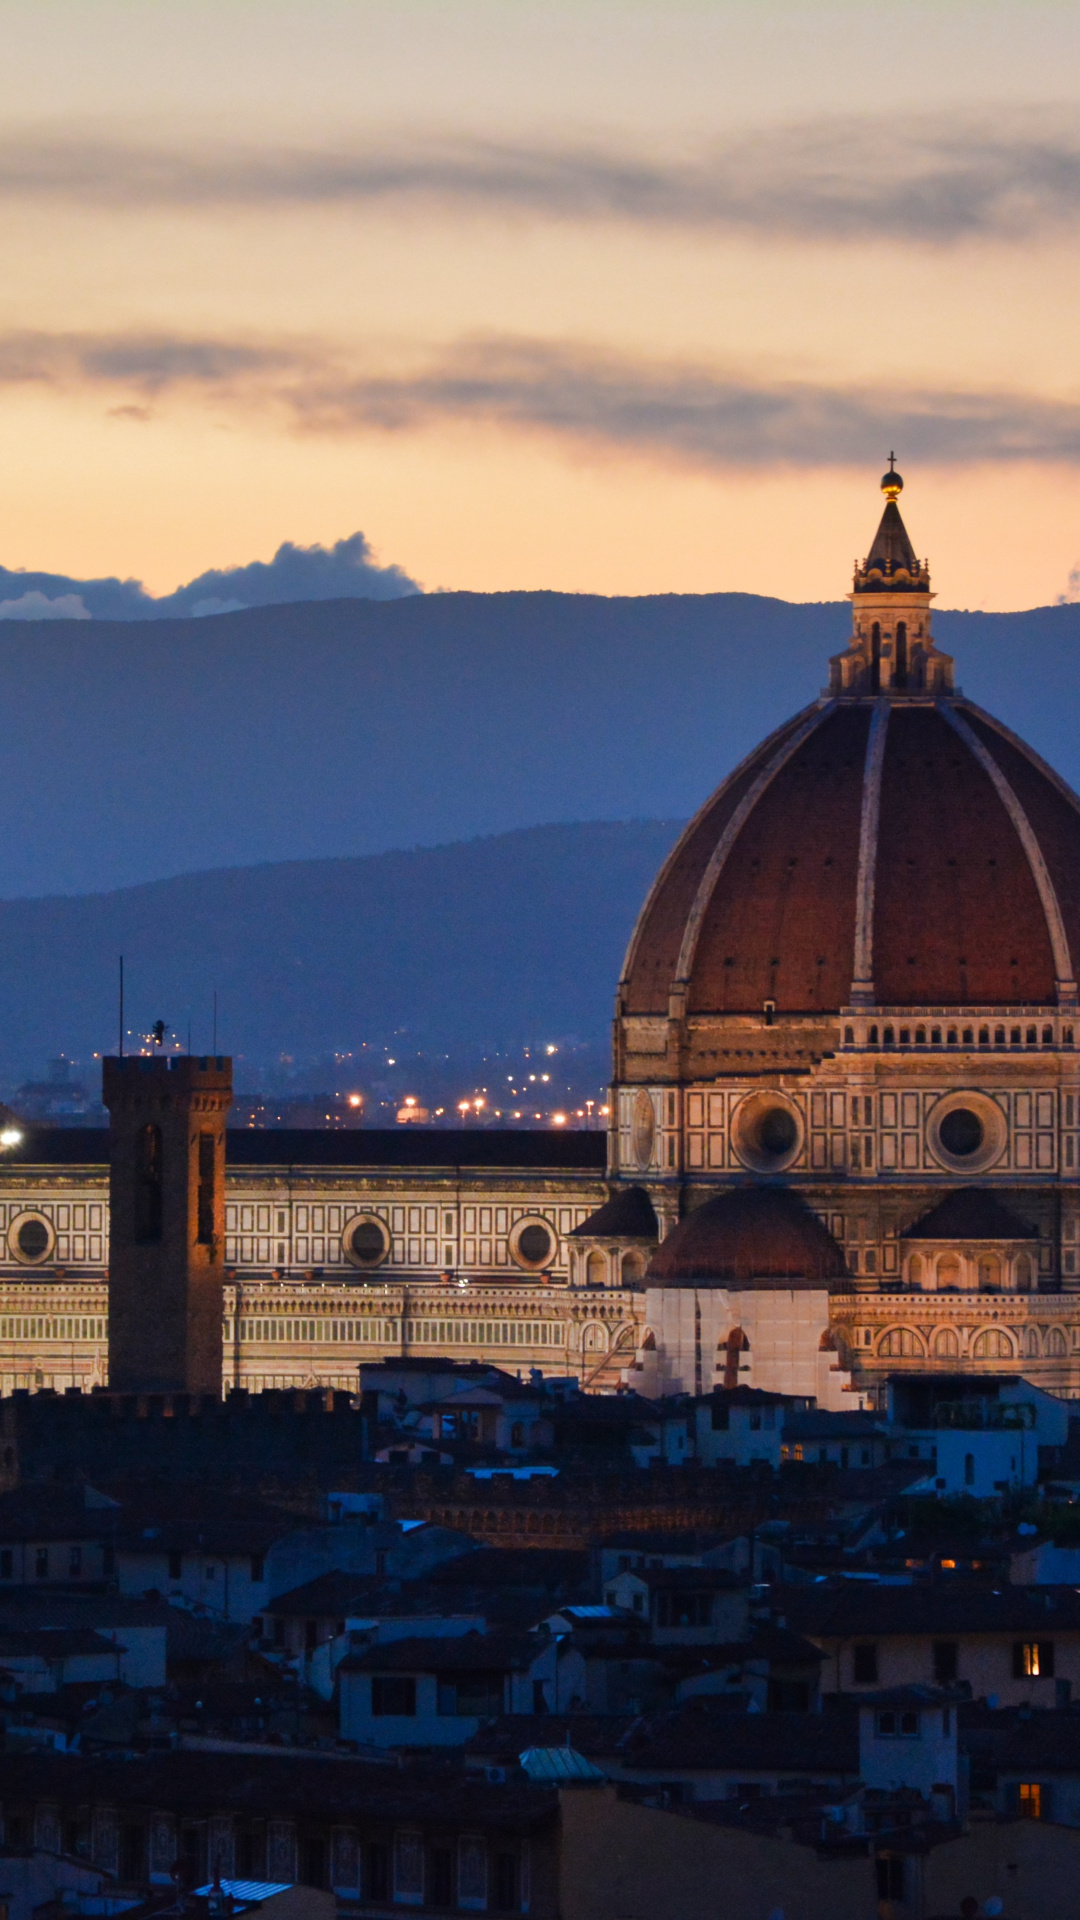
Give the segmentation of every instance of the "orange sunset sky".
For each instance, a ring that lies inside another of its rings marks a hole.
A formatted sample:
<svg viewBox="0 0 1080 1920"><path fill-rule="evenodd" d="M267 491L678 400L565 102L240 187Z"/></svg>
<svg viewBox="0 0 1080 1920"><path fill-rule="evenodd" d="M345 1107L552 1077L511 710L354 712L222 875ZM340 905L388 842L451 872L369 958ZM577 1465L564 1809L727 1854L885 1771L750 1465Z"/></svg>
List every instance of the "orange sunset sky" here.
<svg viewBox="0 0 1080 1920"><path fill-rule="evenodd" d="M550 587L611 593L745 589L795 599L839 598L874 529L874 485L893 445L906 478L905 516L944 605L1012 609L1056 600L1080 565L1080 8L1030 1L807 5L765 0L560 5L523 0L291 0L0 2L0 562L9 567L137 576L159 594L205 569L269 557L280 541L329 542L362 527L377 553L430 588Z"/></svg>

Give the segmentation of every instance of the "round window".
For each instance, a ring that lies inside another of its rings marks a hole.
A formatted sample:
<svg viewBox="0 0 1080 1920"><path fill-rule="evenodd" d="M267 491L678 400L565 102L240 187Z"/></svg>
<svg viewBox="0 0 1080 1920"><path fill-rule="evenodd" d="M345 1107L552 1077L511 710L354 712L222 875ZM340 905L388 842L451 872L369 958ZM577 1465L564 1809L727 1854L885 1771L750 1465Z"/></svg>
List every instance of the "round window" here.
<svg viewBox="0 0 1080 1920"><path fill-rule="evenodd" d="M351 1222L344 1235L344 1249L347 1256L354 1265L364 1268L374 1268L384 1260L389 1250L389 1238L384 1224L376 1218L368 1216Z"/></svg>
<svg viewBox="0 0 1080 1920"><path fill-rule="evenodd" d="M639 1169L644 1172L649 1168L653 1154L655 1135L655 1117L653 1105L648 1093L639 1089L634 1106L632 1137L633 1153Z"/></svg>
<svg viewBox="0 0 1080 1920"><path fill-rule="evenodd" d="M933 1156L942 1165L964 1175L985 1172L1000 1159L1006 1148L1008 1131L1005 1116L997 1102L979 1090L958 1090L942 1097L929 1114L927 1124L927 1142Z"/></svg>
<svg viewBox="0 0 1080 1920"><path fill-rule="evenodd" d="M984 1141L985 1133L982 1122L976 1113L965 1107L951 1109L942 1119L939 1130L940 1142L948 1153L958 1158L966 1158L978 1152Z"/></svg>
<svg viewBox="0 0 1080 1920"><path fill-rule="evenodd" d="M26 1263L39 1263L48 1253L52 1243L52 1235L47 1221L40 1216L30 1215L15 1223L13 1234L13 1251L18 1259Z"/></svg>
<svg viewBox="0 0 1080 1920"><path fill-rule="evenodd" d="M798 1156L802 1143L802 1128L798 1110L778 1091L763 1091L743 1101L738 1110L733 1129L733 1141L740 1160L755 1171L766 1173L782 1171Z"/></svg>
<svg viewBox="0 0 1080 1920"><path fill-rule="evenodd" d="M541 1221L529 1221L518 1230L512 1248L513 1256L520 1265L532 1268L538 1268L550 1263L554 1257L555 1247L554 1237L549 1227Z"/></svg>

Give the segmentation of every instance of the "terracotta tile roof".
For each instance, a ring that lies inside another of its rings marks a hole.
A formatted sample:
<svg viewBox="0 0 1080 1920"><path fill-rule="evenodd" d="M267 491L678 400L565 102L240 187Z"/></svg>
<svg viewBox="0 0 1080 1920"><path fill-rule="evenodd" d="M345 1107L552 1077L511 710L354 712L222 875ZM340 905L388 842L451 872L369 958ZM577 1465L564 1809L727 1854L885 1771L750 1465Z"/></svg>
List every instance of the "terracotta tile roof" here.
<svg viewBox="0 0 1080 1920"><path fill-rule="evenodd" d="M980 1239L1006 1241L1038 1238L1038 1229L1011 1209L991 1190L970 1187L956 1190L902 1232L904 1239L949 1240L965 1240Z"/></svg>
<svg viewBox="0 0 1080 1920"><path fill-rule="evenodd" d="M659 1246L646 1274L646 1285L663 1286L686 1284L759 1285L834 1287L847 1281L844 1254L822 1223L797 1194L781 1186L745 1187L714 1197L688 1215Z"/></svg>
<svg viewBox="0 0 1080 1920"><path fill-rule="evenodd" d="M636 1185L622 1188L571 1232L570 1238L636 1238L654 1241L659 1238L659 1225L652 1201L645 1189Z"/></svg>

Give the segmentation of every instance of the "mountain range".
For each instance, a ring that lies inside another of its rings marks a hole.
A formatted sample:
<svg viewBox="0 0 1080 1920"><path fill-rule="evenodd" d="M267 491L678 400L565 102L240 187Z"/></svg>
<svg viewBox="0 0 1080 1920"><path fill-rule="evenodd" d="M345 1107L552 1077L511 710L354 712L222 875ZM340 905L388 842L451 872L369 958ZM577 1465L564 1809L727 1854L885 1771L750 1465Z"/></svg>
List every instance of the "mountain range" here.
<svg viewBox="0 0 1080 1920"><path fill-rule="evenodd" d="M0 897L107 891L176 874L270 862L347 857L486 836L546 822L687 817L754 742L820 691L830 655L845 646L851 616L842 604L798 605L740 594L615 598L554 593L452 594L270 605L195 619L0 622ZM1080 782L1080 741L1072 701L1080 605L1006 615L938 613L934 626L968 694L1006 717L1071 779Z"/></svg>
<svg viewBox="0 0 1080 1920"><path fill-rule="evenodd" d="M450 846L350 859L301 862L201 873L95 896L0 903L0 1073L9 1085L27 1075L39 1076L48 1057L64 1053L82 1062L117 1045L119 954L125 958L127 1044L133 1048L158 1018L195 1051L209 1051L216 992L219 1046L251 1064L369 1050L368 1076L381 1071L385 1055L451 1054L471 1062L484 1052L570 1041L605 1052L615 984L629 934L653 876L678 831L678 821L647 821L539 827Z"/></svg>

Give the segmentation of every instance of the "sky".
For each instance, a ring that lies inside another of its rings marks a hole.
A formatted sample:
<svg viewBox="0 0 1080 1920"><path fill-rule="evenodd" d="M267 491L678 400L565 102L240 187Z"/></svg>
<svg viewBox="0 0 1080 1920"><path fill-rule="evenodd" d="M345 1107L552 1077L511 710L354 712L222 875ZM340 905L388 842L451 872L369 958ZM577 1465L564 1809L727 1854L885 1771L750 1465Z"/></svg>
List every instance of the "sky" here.
<svg viewBox="0 0 1080 1920"><path fill-rule="evenodd" d="M0 564L77 578L134 577L156 596L300 546L328 549L362 531L366 558L428 588L550 588L605 593L743 590L798 600L837 599L874 532L877 481L892 447L905 476L904 514L944 606L1010 610L1080 594L1080 121L1080 8L1038 0L839 0L833 5L770 0L554 0L32 0L0 0Z"/></svg>

